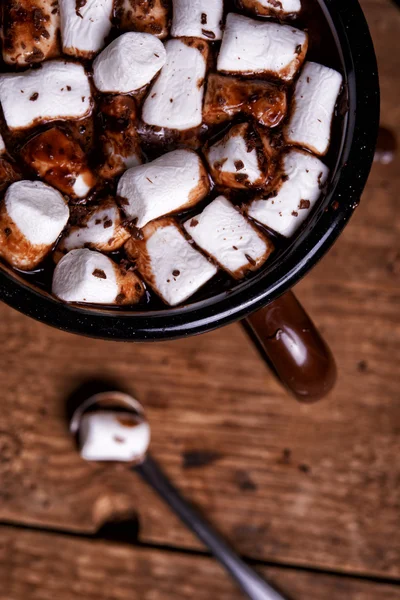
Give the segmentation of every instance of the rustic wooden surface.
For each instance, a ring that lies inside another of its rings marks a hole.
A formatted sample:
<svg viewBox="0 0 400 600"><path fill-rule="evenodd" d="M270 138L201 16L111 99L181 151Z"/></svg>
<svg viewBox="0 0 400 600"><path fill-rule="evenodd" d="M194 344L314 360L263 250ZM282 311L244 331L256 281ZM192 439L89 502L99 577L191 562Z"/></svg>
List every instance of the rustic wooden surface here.
<svg viewBox="0 0 400 600"><path fill-rule="evenodd" d="M106 378L135 395L145 404L153 429L152 451L187 496L197 503L242 554L272 563L353 574L400 579L400 465L400 410L398 385L400 274L399 218L400 154L390 166L376 165L358 211L339 242L313 272L296 289L337 356L340 379L330 398L315 406L299 406L278 386L238 324L198 338L152 345L127 345L86 339L59 332L24 317L4 305L0 307L0 381L2 412L0 419L0 522L33 525L87 534L119 515L138 517L141 542L185 549L201 547L144 485L121 468L84 464L78 457L66 428L65 401L77 386L91 379ZM400 11L388 0L362 0L379 52L382 92L382 122L400 137L400 51ZM25 590L53 565L49 579L30 597L45 599L66 583L58 579L48 540L58 539L4 528L5 535L18 548L11 600L26 599ZM123 568L120 572L122 587L135 579L138 565L148 564L142 583L148 582L158 563L156 550L141 562L139 550L120 550L62 538L68 548L65 559L73 572L79 571L84 597L129 597L124 591L106 595L98 569L98 581L83 568L102 553L114 562L121 551L124 566L134 560L125 581ZM276 575L297 598L331 598L336 585L338 599L398 598L398 590L389 586L376 593L372 583L359 583L347 578L318 578L321 592L314 592L315 576L285 570ZM210 585L221 586L219 598L234 597L210 560L179 555L179 567L171 557L161 553L159 561L169 573L168 586L190 577L204 582L204 572L210 573ZM149 599L178 597L175 590L160 593L154 584ZM20 564L29 559L33 568L19 582ZM29 557L30 539L40 557ZM63 600L73 595L66 589L56 597Z"/></svg>
<svg viewBox="0 0 400 600"><path fill-rule="evenodd" d="M203 556L194 556L151 549L137 548L126 545L85 540L45 533L18 531L5 527L0 529L0 576L3 583L0 593L0 600L13 600L19 598L26 600L73 600L77 598L107 600L164 600L169 597L178 600L238 600L243 597L234 585L229 581L220 567L212 560ZM258 567L259 571L276 587L289 597L299 600L400 600L400 587L388 584L377 584L363 580L303 572L292 569Z"/></svg>

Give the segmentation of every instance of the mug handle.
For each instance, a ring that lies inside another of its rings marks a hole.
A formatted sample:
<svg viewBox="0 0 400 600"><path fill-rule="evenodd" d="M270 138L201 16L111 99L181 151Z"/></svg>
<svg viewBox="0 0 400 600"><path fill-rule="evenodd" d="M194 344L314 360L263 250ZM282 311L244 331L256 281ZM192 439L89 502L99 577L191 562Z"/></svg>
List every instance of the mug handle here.
<svg viewBox="0 0 400 600"><path fill-rule="evenodd" d="M335 361L331 351L311 320L293 293L289 291L282 296L243 321L246 330L256 344L266 361L281 381L300 402L313 402L325 397L335 384L337 373Z"/></svg>

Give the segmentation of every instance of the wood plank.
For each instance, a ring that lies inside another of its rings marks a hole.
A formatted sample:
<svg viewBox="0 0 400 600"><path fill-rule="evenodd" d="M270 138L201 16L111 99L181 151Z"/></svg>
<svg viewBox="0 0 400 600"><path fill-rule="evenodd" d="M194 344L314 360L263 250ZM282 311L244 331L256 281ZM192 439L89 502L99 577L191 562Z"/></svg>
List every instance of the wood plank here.
<svg viewBox="0 0 400 600"><path fill-rule="evenodd" d="M243 597L216 562L206 557L188 555L113 543L70 538L66 536L0 528L0 576L2 583L0 591L0 600L71 600L76 598L114 600L182 600L187 599L206 600L213 598L220 600L238 600ZM294 600L320 600L325 597L334 600L400 600L400 586L298 571L291 569L259 568L260 572L274 585Z"/></svg>
<svg viewBox="0 0 400 600"><path fill-rule="evenodd" d="M197 548L197 543L135 476L126 477L122 468L83 464L75 452L65 422L65 399L77 385L91 378L106 377L140 398L145 405L153 427L153 452L189 498L202 507L240 552L254 558L368 574L400 576L400 539L396 534L400 511L399 484L400 418L396 377L400 340L398 275L400 271L398 192L400 185L400 156L389 166L376 165L360 206L342 238L325 259L296 289L329 341L337 357L341 378L330 399L315 406L301 406L292 401L272 378L238 324L195 339L152 345L130 345L79 338L38 324L4 306L0 308L2 414L0 420L0 520L42 524L75 531L93 532L101 522L121 513L139 513L141 541ZM378 45L383 93L383 122L400 137L399 78L400 57L393 52L400 29L400 12L387 0L362 0ZM198 468L190 467L195 457L209 462Z"/></svg>

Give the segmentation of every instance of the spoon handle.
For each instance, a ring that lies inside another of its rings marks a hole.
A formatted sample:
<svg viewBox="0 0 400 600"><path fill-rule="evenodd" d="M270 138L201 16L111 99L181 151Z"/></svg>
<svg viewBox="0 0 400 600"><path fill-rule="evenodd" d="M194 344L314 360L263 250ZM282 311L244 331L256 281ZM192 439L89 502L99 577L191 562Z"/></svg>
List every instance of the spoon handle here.
<svg viewBox="0 0 400 600"><path fill-rule="evenodd" d="M182 496L168 479L154 459L147 455L143 463L133 468L164 500L177 515L197 536L208 548L215 557L239 585L245 594L252 600L286 600L283 596L276 591L267 583L237 555L211 526Z"/></svg>

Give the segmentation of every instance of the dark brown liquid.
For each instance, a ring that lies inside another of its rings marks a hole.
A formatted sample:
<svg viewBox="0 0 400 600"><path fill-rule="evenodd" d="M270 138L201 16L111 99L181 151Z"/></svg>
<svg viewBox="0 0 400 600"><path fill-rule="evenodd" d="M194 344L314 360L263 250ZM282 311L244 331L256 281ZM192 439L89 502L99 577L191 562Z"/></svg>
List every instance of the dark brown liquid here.
<svg viewBox="0 0 400 600"><path fill-rule="evenodd" d="M302 10L296 19L290 18L283 21L309 33L309 48L306 59L326 65L343 73L340 53L329 25L325 17L318 0L302 0ZM195 148L201 153L201 146L211 139L217 139L235 123L245 120L243 116L211 129L204 125L197 129L180 134L156 128L150 128L139 120L138 127L143 154L147 160L151 160L171 150L184 147ZM98 104L104 96L98 97L93 89L96 106L93 113L93 117L77 123L52 123L51 126L60 125L70 127L73 134L81 143L88 154L89 166L98 167L104 158L100 150L101 145L99 142L102 131L101 119L98 118ZM330 150L324 160L333 174L341 144L346 111L345 92L343 92L333 124ZM22 136L12 136L5 127L3 115L0 115L1 131L11 154L21 168L24 178L33 179L33 174L19 158L19 150L25 142L46 127L39 127ZM240 283L236 282L226 273L220 270L216 276L190 299L191 303L211 297L222 292L231 290ZM37 271L22 274L26 280L44 290L50 291L54 265L50 256ZM115 195L118 178L99 184L85 201L70 201L80 205L93 202L109 194ZM153 310L162 310L166 305L148 288L144 300L131 309L136 311L145 308ZM276 250L263 269L268 271L288 244L292 241L265 230L269 237L273 238ZM199 213L211 199L220 193L213 188L210 196L191 210L178 214L177 221L183 222ZM229 194L232 201L239 205L250 200L257 192L253 190L244 192L233 191ZM246 14L244 10L239 10L235 0L225 0L225 12L240 12ZM209 64L214 65L219 50L220 42L210 43L212 58ZM117 262L127 258L122 250L109 256ZM110 41L122 33L118 28L114 27L110 35ZM144 99L144 89L134 96L138 102ZM278 137L287 119L277 128L272 131ZM1 72L13 70L1 63ZM290 103L293 85L288 87L288 98ZM93 136L87 134L95 124ZM246 277L253 278L256 272ZM298 235L305 225L297 231Z"/></svg>

